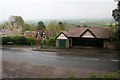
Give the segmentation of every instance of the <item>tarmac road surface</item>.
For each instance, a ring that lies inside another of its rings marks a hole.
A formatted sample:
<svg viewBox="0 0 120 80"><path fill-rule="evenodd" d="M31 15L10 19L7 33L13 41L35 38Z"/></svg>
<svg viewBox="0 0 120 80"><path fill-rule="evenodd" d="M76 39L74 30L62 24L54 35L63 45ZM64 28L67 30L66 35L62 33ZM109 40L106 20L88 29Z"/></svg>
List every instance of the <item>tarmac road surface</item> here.
<svg viewBox="0 0 120 80"><path fill-rule="evenodd" d="M86 55L88 54L84 55L61 55L59 51L59 53L55 52L51 52L39 51L33 51L29 49L24 49L15 48L11 49L2 49L2 60L7 60L11 61L10 60L14 61L27 62L33 63L46 65L53 66L65 67L74 68L89 69L93 70L106 71L114 72L118 71L118 62L120 62L120 60L118 60L117 55L113 54L114 55L101 55L103 54L99 55ZM3 67L4 69L4 66Z"/></svg>

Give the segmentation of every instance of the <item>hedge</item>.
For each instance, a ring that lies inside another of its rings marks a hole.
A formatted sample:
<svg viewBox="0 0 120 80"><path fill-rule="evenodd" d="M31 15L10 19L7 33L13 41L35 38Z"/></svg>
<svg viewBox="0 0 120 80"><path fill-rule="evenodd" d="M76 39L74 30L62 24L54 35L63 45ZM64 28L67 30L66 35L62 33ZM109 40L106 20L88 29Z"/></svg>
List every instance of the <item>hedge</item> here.
<svg viewBox="0 0 120 80"><path fill-rule="evenodd" d="M2 37L2 45L34 45L35 44L35 40L32 38L27 38L23 36L11 36L13 37L9 36L5 36L7 37Z"/></svg>

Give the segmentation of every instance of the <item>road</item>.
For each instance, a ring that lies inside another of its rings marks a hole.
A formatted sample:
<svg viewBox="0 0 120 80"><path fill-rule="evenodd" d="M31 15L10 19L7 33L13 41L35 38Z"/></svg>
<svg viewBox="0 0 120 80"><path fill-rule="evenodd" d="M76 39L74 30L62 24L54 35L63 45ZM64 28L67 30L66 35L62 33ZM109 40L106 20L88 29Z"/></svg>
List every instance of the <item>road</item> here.
<svg viewBox="0 0 120 80"><path fill-rule="evenodd" d="M91 55L93 56L89 55L64 55L60 53L54 52L37 51L33 51L29 49L24 49L12 48L14 49L10 48L12 49L3 49L2 52L2 60L7 60L11 61L10 60L14 61L27 62L46 65L52 66L67 67L74 68L89 69L93 70L106 71L114 72L118 71L118 63L120 60L118 60L117 55Z"/></svg>

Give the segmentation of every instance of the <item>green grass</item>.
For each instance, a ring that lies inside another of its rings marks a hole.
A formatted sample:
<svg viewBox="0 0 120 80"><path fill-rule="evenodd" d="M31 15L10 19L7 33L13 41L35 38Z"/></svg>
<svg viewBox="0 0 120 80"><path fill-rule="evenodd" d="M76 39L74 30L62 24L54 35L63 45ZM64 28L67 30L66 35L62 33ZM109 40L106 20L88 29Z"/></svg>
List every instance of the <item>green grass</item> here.
<svg viewBox="0 0 120 80"><path fill-rule="evenodd" d="M117 73L105 72L99 75L96 73L91 73L86 77L89 78L101 78L99 77L104 78L117 78L118 79L120 75L120 74ZM101 75L101 76L100 77L100 75Z"/></svg>

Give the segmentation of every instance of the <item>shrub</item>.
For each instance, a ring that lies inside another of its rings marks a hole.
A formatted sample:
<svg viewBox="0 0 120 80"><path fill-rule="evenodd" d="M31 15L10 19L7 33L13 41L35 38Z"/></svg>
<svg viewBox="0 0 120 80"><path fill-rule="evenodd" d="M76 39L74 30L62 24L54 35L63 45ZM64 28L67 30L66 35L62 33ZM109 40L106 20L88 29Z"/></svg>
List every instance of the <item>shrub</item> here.
<svg viewBox="0 0 120 80"><path fill-rule="evenodd" d="M90 73L90 78L96 78L97 76L97 74L95 73Z"/></svg>
<svg viewBox="0 0 120 80"><path fill-rule="evenodd" d="M34 45L35 43L35 39L31 38L26 38L26 45Z"/></svg>
<svg viewBox="0 0 120 80"><path fill-rule="evenodd" d="M25 45L26 43L26 37L22 36L13 36L15 37L11 37L13 42L14 42L15 45Z"/></svg>
<svg viewBox="0 0 120 80"><path fill-rule="evenodd" d="M47 45L47 41L46 40L42 40L40 44L41 46L41 48L45 48Z"/></svg>
<svg viewBox="0 0 120 80"><path fill-rule="evenodd" d="M55 41L56 37L52 37L50 38L49 38L48 42L48 46L55 46L56 41L55 43Z"/></svg>
<svg viewBox="0 0 120 80"><path fill-rule="evenodd" d="M11 36L13 37L8 36L7 37L3 37L2 40L2 45L11 45L9 44L18 45L34 45L35 44L35 40L31 38L27 38L23 36Z"/></svg>
<svg viewBox="0 0 120 80"><path fill-rule="evenodd" d="M116 74L107 72L105 73L104 74L104 78L118 78L118 75L120 74Z"/></svg>

